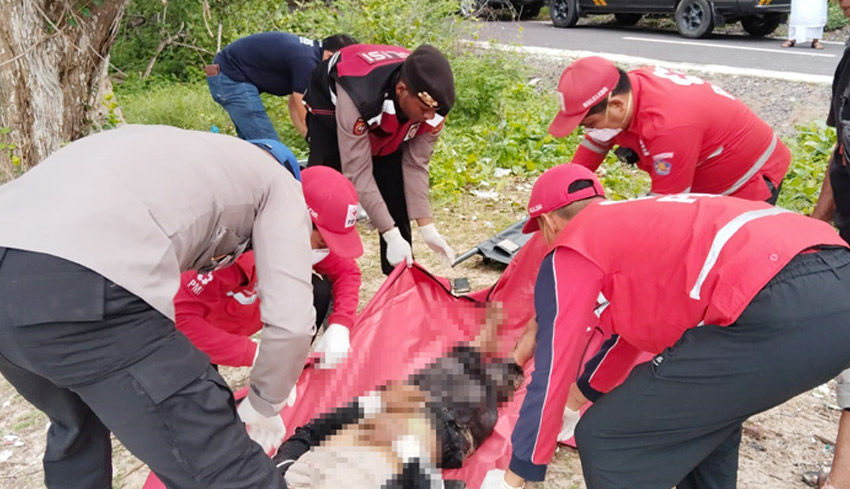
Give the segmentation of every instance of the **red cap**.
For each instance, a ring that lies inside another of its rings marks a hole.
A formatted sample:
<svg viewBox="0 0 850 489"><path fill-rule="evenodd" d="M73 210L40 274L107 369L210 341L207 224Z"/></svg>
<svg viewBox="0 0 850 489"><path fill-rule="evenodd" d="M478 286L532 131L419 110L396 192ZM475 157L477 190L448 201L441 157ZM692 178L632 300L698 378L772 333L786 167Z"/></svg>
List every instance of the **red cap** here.
<svg viewBox="0 0 850 489"><path fill-rule="evenodd" d="M523 227L522 231L527 234L537 231L539 227L536 218L542 214L547 213L577 201L586 199L596 196L604 196L604 190L595 173L583 166L577 164L570 163L558 165L546 171L538 178L533 187L528 205L529 219ZM590 182L589 186L572 185L581 180L586 180Z"/></svg>
<svg viewBox="0 0 850 489"><path fill-rule="evenodd" d="M319 231L331 252L343 258L357 258L363 254L363 247L356 228L358 198L353 184L339 172L329 167L321 166L314 166L301 171L303 193L312 222Z"/></svg>
<svg viewBox="0 0 850 489"><path fill-rule="evenodd" d="M606 98L617 86L620 76L619 71L613 63L601 57L592 56L579 59L568 66L562 74L558 85L557 94L560 106L560 110L550 125L549 133L556 137L564 137L571 133L587 115L592 107Z"/></svg>

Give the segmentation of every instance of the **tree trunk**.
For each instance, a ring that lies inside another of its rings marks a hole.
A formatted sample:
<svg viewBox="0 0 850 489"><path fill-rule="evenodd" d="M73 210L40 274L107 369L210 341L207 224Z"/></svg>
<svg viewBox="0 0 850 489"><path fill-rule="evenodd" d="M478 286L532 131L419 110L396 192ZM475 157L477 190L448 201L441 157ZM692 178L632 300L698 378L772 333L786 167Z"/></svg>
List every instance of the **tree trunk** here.
<svg viewBox="0 0 850 489"><path fill-rule="evenodd" d="M110 112L104 96L112 90L107 76L109 53L128 0L0 0L0 9L3 18L0 27L0 128L8 128L8 134L0 134L0 179L19 173L38 163L64 143L82 137L91 126ZM20 156L21 162L16 168L12 165L11 156ZM3 144L16 144L15 150L3 149Z"/></svg>

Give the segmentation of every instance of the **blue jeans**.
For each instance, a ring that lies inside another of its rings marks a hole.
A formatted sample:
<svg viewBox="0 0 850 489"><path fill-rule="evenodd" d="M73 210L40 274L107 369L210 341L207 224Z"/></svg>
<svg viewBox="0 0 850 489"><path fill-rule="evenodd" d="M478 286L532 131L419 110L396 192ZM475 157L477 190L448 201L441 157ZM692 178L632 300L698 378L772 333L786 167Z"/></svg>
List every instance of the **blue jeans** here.
<svg viewBox="0 0 850 489"><path fill-rule="evenodd" d="M220 74L213 76L208 76L207 80L210 91L214 100L226 110L235 126L239 137L246 140L259 139L268 139L279 140L278 135L268 116L260 97L258 89L253 84L245 82L236 82L221 72Z"/></svg>

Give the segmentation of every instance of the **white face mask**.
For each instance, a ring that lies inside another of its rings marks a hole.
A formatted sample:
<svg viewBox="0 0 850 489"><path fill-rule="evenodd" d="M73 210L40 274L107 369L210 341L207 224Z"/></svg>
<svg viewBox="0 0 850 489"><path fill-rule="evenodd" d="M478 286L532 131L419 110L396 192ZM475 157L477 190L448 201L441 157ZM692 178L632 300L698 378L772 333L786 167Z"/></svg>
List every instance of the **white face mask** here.
<svg viewBox="0 0 850 489"><path fill-rule="evenodd" d="M312 265L316 265L327 257L330 253L329 249L312 249Z"/></svg>
<svg viewBox="0 0 850 489"><path fill-rule="evenodd" d="M611 141L615 137L623 131L619 128L586 128L584 133L596 141L603 143ZM608 100L608 106L606 106L605 115L603 125L607 125L608 121L610 105L611 93L609 93ZM628 115L631 109L632 101L632 96L630 92L625 113Z"/></svg>
<svg viewBox="0 0 850 489"><path fill-rule="evenodd" d="M584 132L590 137L595 140L602 143L607 142L611 140L616 136L622 132L622 129L604 128L600 129L588 128Z"/></svg>

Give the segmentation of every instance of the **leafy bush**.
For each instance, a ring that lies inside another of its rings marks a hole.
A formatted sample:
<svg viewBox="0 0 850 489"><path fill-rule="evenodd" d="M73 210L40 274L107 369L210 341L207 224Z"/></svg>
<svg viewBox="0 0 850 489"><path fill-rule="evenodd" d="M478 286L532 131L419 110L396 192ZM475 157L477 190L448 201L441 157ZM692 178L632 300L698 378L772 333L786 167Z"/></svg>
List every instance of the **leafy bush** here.
<svg viewBox="0 0 850 489"><path fill-rule="evenodd" d="M785 142L792 153L792 162L783 182L783 186L778 205L804 214L810 214L818 198L823 178L836 140L835 129L827 126L821 120L807 124L797 126L797 133L794 138Z"/></svg>
<svg viewBox="0 0 850 489"><path fill-rule="evenodd" d="M21 159L19 155L19 149L17 144L10 139L11 128L4 126L0 128L0 163L0 184L13 179L23 173L23 169L21 165Z"/></svg>
<svg viewBox="0 0 850 489"><path fill-rule="evenodd" d="M283 4L262 0L243 2L216 1L205 14L202 8L204 2L181 2L166 17L162 15L162 0L135 0L125 22L133 22L134 15L158 15L159 23L184 23L204 49L215 49L206 27L222 23L223 43L253 32L276 29L319 37L347 31L365 42L414 46L426 41L435 44L449 56L455 74L457 103L450 113L431 162L432 195L438 200L450 200L478 185L497 189L506 182L517 178L531 180L547 168L570 160L580 141L578 132L561 140L548 135L548 126L557 109L553 93L539 88L529 67L519 55L495 50L476 50L462 44L463 28L455 19L456 0L403 1L365 0L338 0L298 4L300 8L288 11ZM166 124L195 130L215 130L232 135L236 132L227 114L212 100L199 68L187 68L199 54L195 49L176 48L161 59L151 80L129 77L117 90L124 115L131 123ZM821 124L814 123L799 127L797 137L787 142L793 153L793 163L784 182L780 205L805 213L810 212L818 193L821 179L834 139L834 131ZM601 179L611 198L622 199L644 194L649 190L649 175L608 157L602 167ZM264 105L282 140L301 158L307 157L307 146L291 125L284 97L263 96ZM122 61L138 68L149 61L146 54L132 61L125 50ZM117 46L127 50L143 40L127 41L125 33ZM136 31L150 37L149 26Z"/></svg>
<svg viewBox="0 0 850 489"><path fill-rule="evenodd" d="M237 1L233 0L170 1L166 0L135 0L129 4L111 55L111 62L127 77L138 77L146 71L152 59L156 56L151 72L154 77L163 77L168 80L186 81L203 79L202 65L209 63L220 48L246 35L261 32L279 30L318 39L340 32L351 34L361 42L413 46L428 42L449 53L465 27L452 15L457 9L456 0L402 0L390 2L382 0L342 0L287 2L268 0ZM297 8L289 9L288 2Z"/></svg>
<svg viewBox="0 0 850 489"><path fill-rule="evenodd" d="M209 50L214 48L209 34L222 18L223 44L244 35L270 29L278 29L318 38L338 32L349 32L363 42L414 46L427 42L435 45L448 55L455 71L457 102L450 115L431 165L433 191L437 198L451 198L471 184L495 182L507 173L515 175L533 175L553 164L568 160L577 141L568 139L556 140L547 134L547 128L556 107L553 95L540 91L530 80L531 74L518 55L486 51L474 52L460 42L467 25L456 21L457 0L401 1L357 0L299 3L297 9L268 8L263 15L258 15L267 0L244 2L218 2L205 10L202 2L190 5L185 1L164 15L161 0L139 0L131 5L125 23L136 24L136 37L128 42L128 34L123 34L116 47L124 49L115 59L119 67L130 66L137 71L149 62L148 55L136 55L137 59L128 58L130 48L148 50L159 35L150 31L153 25L165 32L182 27L192 35L184 38ZM234 134L234 129L227 115L211 98L198 68L187 68L193 63L199 67L197 50L179 46L161 54L151 79L145 80L130 75L117 89L124 114L129 122L166 124L190 129L209 130L215 126L223 133ZM282 139L301 157L306 157L306 146L290 125L284 98L264 97L266 108ZM139 24L138 15L156 22Z"/></svg>
<svg viewBox="0 0 850 489"><path fill-rule="evenodd" d="M850 21L846 18L841 9L838 2L828 1L828 16L827 23L824 29L828 31L839 29L847 25Z"/></svg>

